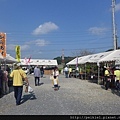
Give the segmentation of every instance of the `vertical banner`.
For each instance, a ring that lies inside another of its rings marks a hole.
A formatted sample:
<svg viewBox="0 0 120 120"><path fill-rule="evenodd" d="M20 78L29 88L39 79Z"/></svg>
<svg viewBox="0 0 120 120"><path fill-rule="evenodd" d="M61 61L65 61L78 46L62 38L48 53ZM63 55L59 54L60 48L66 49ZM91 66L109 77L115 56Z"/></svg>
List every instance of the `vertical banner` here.
<svg viewBox="0 0 120 120"><path fill-rule="evenodd" d="M19 63L20 61L21 55L20 50L20 46L16 46L15 48L16 54L16 58Z"/></svg>
<svg viewBox="0 0 120 120"><path fill-rule="evenodd" d="M0 33L0 52L4 59L5 57L6 59L6 33Z"/></svg>

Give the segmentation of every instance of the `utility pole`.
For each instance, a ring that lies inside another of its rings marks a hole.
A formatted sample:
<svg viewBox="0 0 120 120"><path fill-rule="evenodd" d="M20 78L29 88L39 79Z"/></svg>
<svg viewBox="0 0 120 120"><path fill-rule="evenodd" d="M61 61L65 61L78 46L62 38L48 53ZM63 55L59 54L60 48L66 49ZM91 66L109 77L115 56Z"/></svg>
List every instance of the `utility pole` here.
<svg viewBox="0 0 120 120"><path fill-rule="evenodd" d="M65 65L64 56L64 49L62 49L62 65L64 66Z"/></svg>
<svg viewBox="0 0 120 120"><path fill-rule="evenodd" d="M118 49L117 48L117 36L116 29L115 16L115 1L117 0L112 0L112 17L113 31L113 36L114 46L114 50Z"/></svg>

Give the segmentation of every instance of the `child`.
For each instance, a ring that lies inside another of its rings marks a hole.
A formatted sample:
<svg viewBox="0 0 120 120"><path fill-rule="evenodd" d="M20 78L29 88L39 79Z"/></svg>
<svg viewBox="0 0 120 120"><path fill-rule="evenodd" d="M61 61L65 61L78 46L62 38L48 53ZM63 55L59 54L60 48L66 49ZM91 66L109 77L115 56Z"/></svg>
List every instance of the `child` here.
<svg viewBox="0 0 120 120"><path fill-rule="evenodd" d="M58 77L54 76L53 79L54 89L57 90L58 90Z"/></svg>

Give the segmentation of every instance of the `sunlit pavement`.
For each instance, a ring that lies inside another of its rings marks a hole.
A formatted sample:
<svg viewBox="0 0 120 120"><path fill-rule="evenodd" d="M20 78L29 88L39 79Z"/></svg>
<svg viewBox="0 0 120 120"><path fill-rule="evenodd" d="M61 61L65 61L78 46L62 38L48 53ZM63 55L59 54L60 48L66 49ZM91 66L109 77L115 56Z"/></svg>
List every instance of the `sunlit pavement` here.
<svg viewBox="0 0 120 120"><path fill-rule="evenodd" d="M30 94L31 93L25 93L23 90L23 97L22 95L21 105L17 106L15 105L15 101L12 88L10 89L10 93L0 98L0 115L119 115L120 111L120 96L114 91L110 89L109 90L105 90L103 86L93 83L90 82L86 80L82 80L74 78L65 78L65 76L60 74L59 79L59 85L60 87L58 91L54 91L52 83L52 81L50 80L48 75L45 75L42 79L41 77L41 82L40 86L35 86L34 82L34 78L33 75L28 75L30 85L34 90L34 92Z"/></svg>

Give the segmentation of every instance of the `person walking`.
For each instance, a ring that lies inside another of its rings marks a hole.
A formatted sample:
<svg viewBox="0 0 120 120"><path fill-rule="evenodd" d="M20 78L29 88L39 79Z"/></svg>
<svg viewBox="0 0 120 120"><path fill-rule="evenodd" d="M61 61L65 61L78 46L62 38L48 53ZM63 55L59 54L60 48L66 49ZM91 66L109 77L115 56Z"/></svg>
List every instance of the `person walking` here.
<svg viewBox="0 0 120 120"><path fill-rule="evenodd" d="M114 71L115 81L115 88L118 90L120 90L120 71L119 67L116 67Z"/></svg>
<svg viewBox="0 0 120 120"><path fill-rule="evenodd" d="M57 67L55 67L52 73L54 77L55 75L58 79L59 75L59 71Z"/></svg>
<svg viewBox="0 0 120 120"><path fill-rule="evenodd" d="M0 99L2 97L2 93L3 81L3 71L1 69L1 65L0 67Z"/></svg>
<svg viewBox="0 0 120 120"><path fill-rule="evenodd" d="M54 90L58 90L59 89L58 84L58 77L56 76L54 76L53 79Z"/></svg>
<svg viewBox="0 0 120 120"><path fill-rule="evenodd" d="M20 105L21 104L21 100L23 88L23 77L25 81L27 86L29 86L29 82L27 77L25 73L21 68L20 64L19 63L14 65L14 70L11 72L10 77L14 78L13 79L14 94L14 96L16 100L16 105Z"/></svg>
<svg viewBox="0 0 120 120"><path fill-rule="evenodd" d="M68 77L69 70L67 66L64 68L65 76L67 79Z"/></svg>
<svg viewBox="0 0 120 120"><path fill-rule="evenodd" d="M105 83L105 88L107 91L110 85L110 74L109 67L106 67L105 74L105 79L106 85Z"/></svg>
<svg viewBox="0 0 120 120"><path fill-rule="evenodd" d="M40 83L40 78L41 74L40 70L38 66L37 65L34 69L34 74L35 82L35 86L39 85L38 86L41 84Z"/></svg>
<svg viewBox="0 0 120 120"><path fill-rule="evenodd" d="M42 78L44 74L44 69L42 65L40 69L41 73L41 78Z"/></svg>
<svg viewBox="0 0 120 120"><path fill-rule="evenodd" d="M71 78L71 77L72 73L71 75L72 71L72 69L73 68L69 67L69 78Z"/></svg>
<svg viewBox="0 0 120 120"><path fill-rule="evenodd" d="M3 76L3 95L8 94L9 93L8 80L8 72L5 70L4 69Z"/></svg>
<svg viewBox="0 0 120 120"><path fill-rule="evenodd" d="M51 76L52 74L52 78L56 77L54 78L58 80L59 75L59 71L57 67L55 67L54 70L53 69ZM54 79L52 79L53 86L54 88Z"/></svg>

